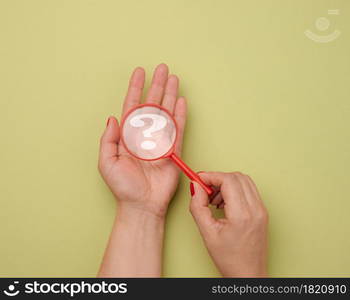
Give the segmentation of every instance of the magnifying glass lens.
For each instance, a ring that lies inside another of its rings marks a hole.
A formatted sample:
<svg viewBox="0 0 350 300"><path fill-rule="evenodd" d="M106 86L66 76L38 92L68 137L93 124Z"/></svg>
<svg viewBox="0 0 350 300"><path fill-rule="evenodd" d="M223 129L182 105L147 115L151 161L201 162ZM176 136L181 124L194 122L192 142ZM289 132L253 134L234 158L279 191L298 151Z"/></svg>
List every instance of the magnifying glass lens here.
<svg viewBox="0 0 350 300"><path fill-rule="evenodd" d="M140 106L133 110L127 115L125 120L124 120L121 133L124 144L128 151L137 158L147 160L153 160L161 158L170 152L174 145L176 138L176 132L177 128L173 119L167 111L157 106L144 105L146 106Z"/></svg>

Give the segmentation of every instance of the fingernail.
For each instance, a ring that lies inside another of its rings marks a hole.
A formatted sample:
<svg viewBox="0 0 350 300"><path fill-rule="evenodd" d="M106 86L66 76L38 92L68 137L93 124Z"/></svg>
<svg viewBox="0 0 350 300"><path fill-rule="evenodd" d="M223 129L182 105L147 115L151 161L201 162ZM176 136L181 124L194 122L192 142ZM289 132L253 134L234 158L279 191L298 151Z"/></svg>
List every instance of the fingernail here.
<svg viewBox="0 0 350 300"><path fill-rule="evenodd" d="M108 126L110 119L110 117L108 117L106 125L106 128Z"/></svg>
<svg viewBox="0 0 350 300"><path fill-rule="evenodd" d="M194 186L192 182L190 184L190 191L192 198L195 193Z"/></svg>

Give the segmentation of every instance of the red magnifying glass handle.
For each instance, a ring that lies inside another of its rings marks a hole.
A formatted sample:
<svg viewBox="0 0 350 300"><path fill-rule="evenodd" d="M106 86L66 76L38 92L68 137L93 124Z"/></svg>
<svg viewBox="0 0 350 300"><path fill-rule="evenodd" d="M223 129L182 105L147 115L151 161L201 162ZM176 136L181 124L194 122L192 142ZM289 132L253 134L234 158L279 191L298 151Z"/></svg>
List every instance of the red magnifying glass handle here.
<svg viewBox="0 0 350 300"><path fill-rule="evenodd" d="M181 168L184 173L188 176L191 181L194 181L201 185L202 188L206 191L208 195L212 195L214 192L214 191L210 186L206 185L196 172L195 172L187 165L174 153L173 152L170 156L171 159L176 163L179 168Z"/></svg>

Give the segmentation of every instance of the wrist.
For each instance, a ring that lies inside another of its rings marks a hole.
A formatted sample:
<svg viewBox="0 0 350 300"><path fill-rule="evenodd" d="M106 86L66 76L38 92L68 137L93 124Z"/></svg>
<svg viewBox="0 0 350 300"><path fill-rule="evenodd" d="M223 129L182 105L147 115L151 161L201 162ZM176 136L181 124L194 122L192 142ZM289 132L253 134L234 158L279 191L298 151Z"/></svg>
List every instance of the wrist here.
<svg viewBox="0 0 350 300"><path fill-rule="evenodd" d="M160 227L164 227L166 211L164 213L160 211L150 209L142 206L134 205L129 204L120 202L117 207L116 216L117 222L133 226L142 225L142 226L146 224L155 226Z"/></svg>
<svg viewBox="0 0 350 300"><path fill-rule="evenodd" d="M164 220L166 216L169 203L171 199L170 197L165 199L156 199L152 197L146 197L143 199L126 199L118 197L117 200L117 212L127 215L132 215L146 217L146 216L157 219Z"/></svg>
<svg viewBox="0 0 350 300"><path fill-rule="evenodd" d="M234 265L236 266L233 266L229 269L226 268L221 271L221 274L225 277L232 278L237 277L260 278L264 278L268 277L268 275L267 268L258 266L259 267L249 266L240 266Z"/></svg>

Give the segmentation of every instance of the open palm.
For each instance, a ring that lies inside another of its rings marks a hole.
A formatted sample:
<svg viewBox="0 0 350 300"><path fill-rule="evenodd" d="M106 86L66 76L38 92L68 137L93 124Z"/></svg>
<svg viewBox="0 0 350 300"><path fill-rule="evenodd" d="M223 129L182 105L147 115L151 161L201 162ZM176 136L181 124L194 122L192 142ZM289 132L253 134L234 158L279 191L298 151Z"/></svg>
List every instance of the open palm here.
<svg viewBox="0 0 350 300"><path fill-rule="evenodd" d="M100 172L106 183L120 202L120 205L127 205L137 209L145 210L163 217L167 210L168 205L177 187L179 176L179 171L177 167L170 159L166 158L155 161L145 161L139 160L130 155L120 141L120 130L118 122L114 117L110 117L107 122L107 126L101 138L100 144L99 165ZM182 97L178 98L178 89L179 83L178 78L174 75L168 75L168 67L164 64L160 64L155 70L150 88L146 97L146 103L154 103L162 105L172 113L178 125L178 138L175 147L175 154L180 155L186 116L186 100ZM136 68L131 77L128 90L123 107L123 116L133 107L141 103L142 96L145 79L145 71L141 68Z"/></svg>

